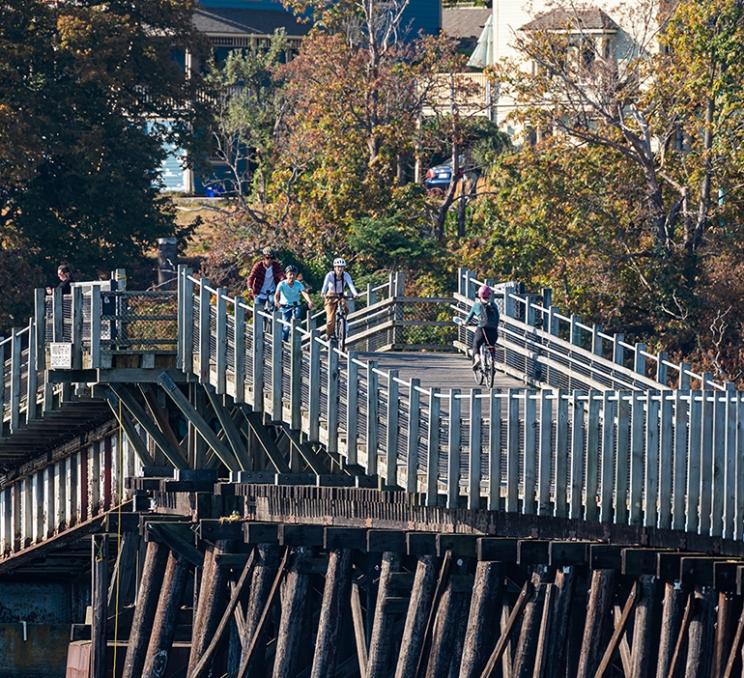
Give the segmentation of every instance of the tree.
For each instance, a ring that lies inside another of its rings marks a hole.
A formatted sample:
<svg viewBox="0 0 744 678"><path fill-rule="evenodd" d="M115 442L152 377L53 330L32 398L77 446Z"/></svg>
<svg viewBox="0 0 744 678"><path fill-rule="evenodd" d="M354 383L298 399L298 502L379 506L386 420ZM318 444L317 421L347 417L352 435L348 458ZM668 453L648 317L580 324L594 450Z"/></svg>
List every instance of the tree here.
<svg viewBox="0 0 744 678"><path fill-rule="evenodd" d="M165 141L187 147L192 127L199 124L201 108L195 95L201 83L197 73L188 74L173 56L188 49L199 53L200 43L192 25L192 3L163 0L119 0L81 3L69 1L11 0L0 5L0 206L0 225L5 239L25 242L30 256L50 274L60 259L68 259L79 274L92 276L98 269L126 265L135 259L160 236L174 234L173 215L158 190L158 168L163 159Z"/></svg>

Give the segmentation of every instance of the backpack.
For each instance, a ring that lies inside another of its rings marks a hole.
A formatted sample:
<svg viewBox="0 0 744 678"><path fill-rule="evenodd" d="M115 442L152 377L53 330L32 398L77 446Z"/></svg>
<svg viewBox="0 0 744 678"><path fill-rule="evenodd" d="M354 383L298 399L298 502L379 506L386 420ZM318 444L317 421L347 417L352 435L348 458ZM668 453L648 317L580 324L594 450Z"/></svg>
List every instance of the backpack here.
<svg viewBox="0 0 744 678"><path fill-rule="evenodd" d="M493 303L481 304L481 305L478 323L478 327L485 328L485 327L492 328L498 328L499 322L499 313L496 304Z"/></svg>

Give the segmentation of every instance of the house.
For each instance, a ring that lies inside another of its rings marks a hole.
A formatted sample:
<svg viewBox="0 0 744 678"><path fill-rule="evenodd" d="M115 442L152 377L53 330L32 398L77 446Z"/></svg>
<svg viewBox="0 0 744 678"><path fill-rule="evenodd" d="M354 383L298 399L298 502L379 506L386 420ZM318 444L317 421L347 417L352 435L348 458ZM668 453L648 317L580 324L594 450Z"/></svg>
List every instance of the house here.
<svg viewBox="0 0 744 678"><path fill-rule="evenodd" d="M542 0L529 4L516 0L494 0L490 20L484 27L468 63L471 67L484 69L505 59L516 59L525 70L533 70L537 65L524 61L515 46L517 39L534 31L558 32L568 34L571 42L582 55L593 52L620 62L655 47L653 40L656 16L648 14L648 4L637 2L626 3L621 0L598 0L596 4L573 4L562 6ZM499 93L497 83L493 96L493 119L512 135L517 133L506 118L515 108L511 99Z"/></svg>
<svg viewBox="0 0 744 678"><path fill-rule="evenodd" d="M300 43L311 27L309 23L300 21L277 0L200 0L194 11L194 26L208 38L215 58L218 63L222 62L230 51L236 49L254 49L269 41L276 30L283 29L287 36L290 48L288 57L299 49ZM165 191L193 194L203 194L208 190L193 170L185 167L185 154L180 148L167 148L167 156L161 167L161 179ZM438 34L442 26L442 13L441 0L409 0L401 25L404 29L404 36L410 39L421 34ZM183 58L183 66L187 69L199 68L188 53Z"/></svg>

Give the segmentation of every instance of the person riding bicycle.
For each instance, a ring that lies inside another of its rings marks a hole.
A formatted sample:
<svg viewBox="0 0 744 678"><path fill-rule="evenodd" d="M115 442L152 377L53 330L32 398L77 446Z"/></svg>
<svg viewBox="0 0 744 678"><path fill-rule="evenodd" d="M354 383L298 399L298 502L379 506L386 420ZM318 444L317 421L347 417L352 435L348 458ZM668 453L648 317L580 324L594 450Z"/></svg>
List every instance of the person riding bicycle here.
<svg viewBox="0 0 744 678"><path fill-rule="evenodd" d="M308 309L312 310L313 304L309 295L305 290L305 285L296 278L298 272L295 266L289 264L284 271L286 278L277 285L274 297L276 306L281 310L282 316L285 321L290 322L293 317L299 320L301 317L300 297L304 298L308 305ZM284 341L287 341L289 336L289 328L284 326L282 334Z"/></svg>
<svg viewBox="0 0 744 678"><path fill-rule="evenodd" d="M486 341L490 345L494 345L498 337L499 313L496 303L492 300L492 289L485 284L478 289L478 300L474 303L464 321L465 326L475 317L477 317L477 328L475 332L472 351L473 359L472 369L476 372L479 368L480 358L480 348Z"/></svg>
<svg viewBox="0 0 744 678"><path fill-rule="evenodd" d="M352 299L358 294L351 277L349 273L345 271L346 263L343 258L337 257L333 262L333 270L328 273L325 278L321 290L321 295L324 299L324 306L327 320L326 325L326 335L330 339L335 337L335 323L336 313L339 303L344 304L344 308L348 313L348 305L344 299L344 291L347 286Z"/></svg>
<svg viewBox="0 0 744 678"><path fill-rule="evenodd" d="M285 278L280 263L276 261L274 251L269 247L265 247L262 252L262 259L256 262L253 266L246 282L248 290L249 298L253 299L255 304L261 305L273 298L278 283Z"/></svg>

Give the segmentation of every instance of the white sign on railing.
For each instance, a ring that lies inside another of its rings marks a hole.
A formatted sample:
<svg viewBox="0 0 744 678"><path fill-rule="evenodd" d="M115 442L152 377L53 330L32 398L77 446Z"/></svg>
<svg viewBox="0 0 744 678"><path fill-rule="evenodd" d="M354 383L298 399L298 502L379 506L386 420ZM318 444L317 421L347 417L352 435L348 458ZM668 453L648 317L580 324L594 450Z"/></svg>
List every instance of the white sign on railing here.
<svg viewBox="0 0 744 678"><path fill-rule="evenodd" d="M50 355L50 359L49 363L50 369L72 369L72 343L68 342L53 342L49 344Z"/></svg>

